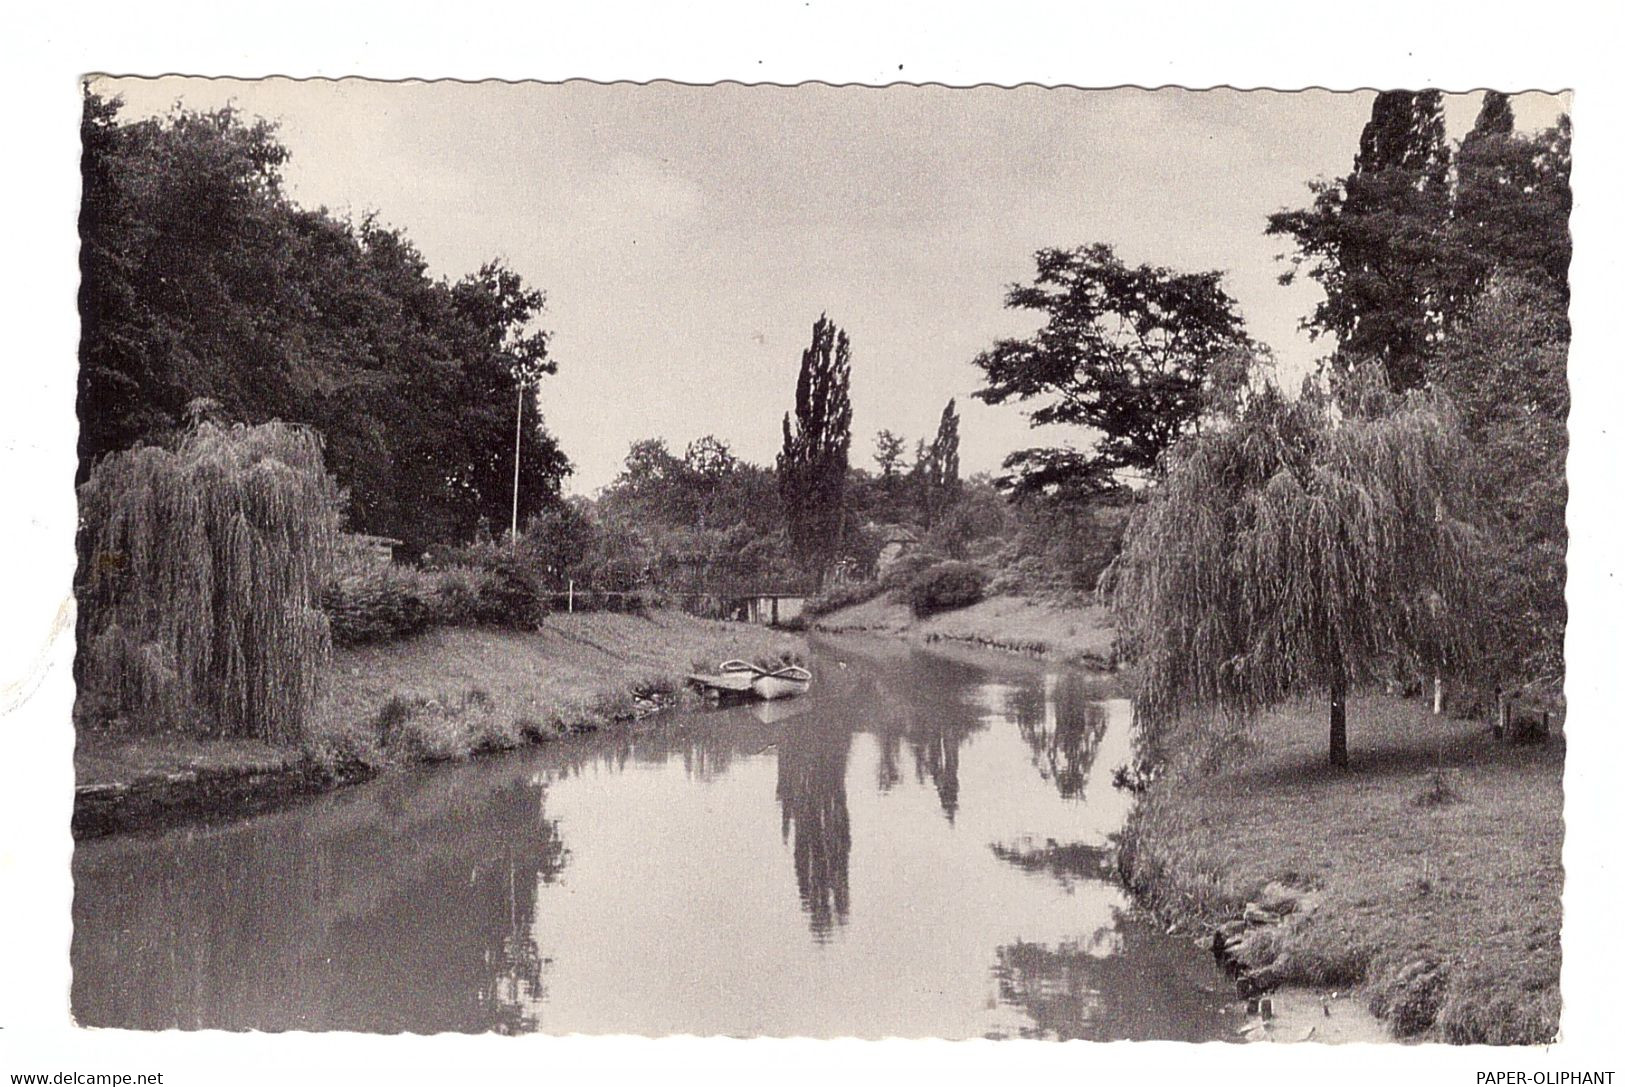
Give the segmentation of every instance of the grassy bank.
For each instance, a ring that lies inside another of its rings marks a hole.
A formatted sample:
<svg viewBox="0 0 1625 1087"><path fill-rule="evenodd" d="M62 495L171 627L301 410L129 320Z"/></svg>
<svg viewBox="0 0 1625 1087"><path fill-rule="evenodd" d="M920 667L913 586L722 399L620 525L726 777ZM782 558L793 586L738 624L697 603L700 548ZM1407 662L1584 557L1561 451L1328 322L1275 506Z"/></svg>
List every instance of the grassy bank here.
<svg viewBox="0 0 1625 1087"><path fill-rule="evenodd" d="M646 616L600 613L553 615L539 633L475 628L439 628L401 641L335 651L311 735L299 748L282 748L252 741L199 739L176 734L146 735L82 732L76 751L76 832L94 834L209 814L253 810L296 794L364 778L393 767L509 749L643 715L675 702L682 694L682 677L699 663L799 650L797 639L763 627L710 621L675 612L654 612Z"/></svg>
<svg viewBox="0 0 1625 1087"><path fill-rule="evenodd" d="M1515 747L1494 740L1484 724L1434 717L1423 702L1375 696L1350 700L1350 767L1343 772L1326 767L1326 708L1311 703L1268 715L1258 723L1244 752L1233 752L1218 771L1193 765L1171 771L1152 786L1129 823L1120 860L1131 888L1168 921L1206 932L1229 922L1238 962L1268 982L1355 990L1401 1036L1462 1043L1523 1044L1549 1041L1557 1031L1559 1004L1563 741L1559 735L1538 747ZM1246 905L1285 895L1299 906L1277 923L1238 925Z"/></svg>
<svg viewBox="0 0 1625 1087"><path fill-rule="evenodd" d="M992 597L969 606L917 619L906 604L881 597L827 614L814 623L815 629L831 632L868 632L896 634L925 641L950 640L1007 650L1031 653L1066 662L1103 667L1112 663L1114 635L1102 607L1064 603L1027 597L1005 595Z"/></svg>

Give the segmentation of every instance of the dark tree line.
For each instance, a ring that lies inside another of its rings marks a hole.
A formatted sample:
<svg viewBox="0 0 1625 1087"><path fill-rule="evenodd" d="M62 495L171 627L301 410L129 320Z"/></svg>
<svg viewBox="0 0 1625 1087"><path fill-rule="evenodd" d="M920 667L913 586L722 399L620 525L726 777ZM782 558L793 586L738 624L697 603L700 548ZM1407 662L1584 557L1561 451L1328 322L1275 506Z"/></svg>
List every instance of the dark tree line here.
<svg viewBox="0 0 1625 1087"><path fill-rule="evenodd" d="M740 460L722 439L708 435L690 443L682 455L674 454L661 438L634 441L618 478L590 505L600 536L617 563L647 573L666 587L715 590L783 585L795 580L795 564L788 550L778 477L774 470Z"/></svg>
<svg viewBox="0 0 1625 1087"><path fill-rule="evenodd" d="M481 525L506 526L511 512L515 416L522 404L520 511L522 521L554 504L569 464L522 388L554 370L545 333L535 329L545 296L497 261L454 282L430 277L424 260L405 235L370 216L355 224L292 202L280 175L289 155L270 124L226 109L200 113L179 109L157 119L121 120L118 101L86 91L81 129L83 193L81 216L80 480L98 458L138 443L174 441L194 401L207 400L214 416L253 424L274 419L311 425L325 435L327 464L348 495L348 528L401 538L415 549L436 542L466 542Z"/></svg>
<svg viewBox="0 0 1625 1087"><path fill-rule="evenodd" d="M1303 322L1314 334L1335 336L1338 346L1327 362L1335 377L1370 361L1380 363L1394 392L1430 387L1449 396L1468 442L1466 471L1477 497L1474 519L1483 529L1475 573L1484 590L1481 611L1473 616L1483 669L1500 680L1561 677L1565 605L1566 504L1568 299L1571 127L1566 114L1547 130L1519 134L1508 95L1487 91L1472 129L1454 148L1444 140L1440 95L1435 91L1379 93L1350 176L1314 185L1311 206L1271 216L1268 232L1293 238L1294 270L1309 273L1326 291L1326 300Z"/></svg>
<svg viewBox="0 0 1625 1087"><path fill-rule="evenodd" d="M1314 335L1334 335L1337 346L1329 362L1341 372L1367 360L1381 362L1396 392L1421 387L1431 382L1438 359L1492 276L1509 274L1538 285L1566 306L1570 245L1567 222L1572 199L1569 184L1571 131L1566 115L1554 127L1532 135L1516 134L1508 96L1488 91L1475 124L1458 148L1451 148L1444 134L1442 97L1438 91L1391 91L1378 94L1351 173L1331 182L1311 182L1311 206L1270 215L1266 232L1290 238L1296 247L1283 283L1307 273L1327 294L1302 324Z"/></svg>
<svg viewBox="0 0 1625 1087"><path fill-rule="evenodd" d="M1305 269L1326 291L1304 326L1337 342L1324 376L1293 402L1271 387L1247 399L1226 428L1184 438L1167 453L1163 479L1133 516L1124 552L1110 572L1118 622L1140 673L1135 706L1149 737L1217 706L1240 718L1317 688L1329 693L1329 757L1334 766L1348 763L1346 697L1354 685L1389 675L1448 677L1479 688L1562 681L1567 385L1568 121L1530 137L1516 134L1508 96L1489 92L1473 129L1456 149L1445 142L1439 93L1396 91L1377 95L1350 176L1312 186L1312 206L1271 216L1268 231L1295 239L1294 272Z"/></svg>

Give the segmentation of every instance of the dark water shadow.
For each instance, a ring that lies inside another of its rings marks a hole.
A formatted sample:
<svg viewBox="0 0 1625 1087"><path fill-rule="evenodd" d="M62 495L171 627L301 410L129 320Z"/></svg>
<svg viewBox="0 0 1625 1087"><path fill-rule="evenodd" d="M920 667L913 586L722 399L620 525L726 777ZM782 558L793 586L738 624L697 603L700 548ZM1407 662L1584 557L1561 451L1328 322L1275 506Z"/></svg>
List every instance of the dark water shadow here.
<svg viewBox="0 0 1625 1087"><path fill-rule="evenodd" d="M1019 1037L1049 1039L1206 1041L1231 1038L1228 996L1212 972L1199 966L1152 927L1121 917L1116 925L1094 943L1071 941L1049 944L1020 941L999 947L994 973L1001 1002L1022 1010L1031 1022L1013 1032Z"/></svg>
<svg viewBox="0 0 1625 1087"><path fill-rule="evenodd" d="M488 764L400 776L299 808L200 833L175 833L158 841L118 838L80 844L75 857L72 1013L82 1025L159 1029L437 1031L535 1031L545 973L532 932L538 886L557 880L570 855L544 810L545 789L523 766L495 776Z"/></svg>

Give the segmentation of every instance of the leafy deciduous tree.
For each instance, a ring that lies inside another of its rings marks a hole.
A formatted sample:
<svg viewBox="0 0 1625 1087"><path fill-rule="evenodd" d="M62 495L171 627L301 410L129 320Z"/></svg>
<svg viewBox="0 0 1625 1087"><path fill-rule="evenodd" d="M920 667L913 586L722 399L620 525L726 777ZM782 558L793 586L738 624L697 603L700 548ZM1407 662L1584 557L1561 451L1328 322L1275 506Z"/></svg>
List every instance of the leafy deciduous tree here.
<svg viewBox="0 0 1625 1087"><path fill-rule="evenodd" d="M1034 284L1011 286L1005 305L1046 314L1046 324L1032 338L1001 340L974 360L986 375L986 386L974 395L990 404L1038 399L1045 402L1030 414L1033 425L1066 424L1087 426L1100 434L1094 449L1087 453L1061 448L1028 449L1007 457L1005 482L1024 493L1109 490L1120 471L1155 475L1161 454L1199 419L1210 369L1240 349L1252 349L1233 301L1220 285L1221 272L1184 273L1149 265L1127 267L1106 244L1068 250L1040 250Z"/></svg>
<svg viewBox="0 0 1625 1087"><path fill-rule="evenodd" d="M1566 614L1565 594L1567 418L1570 400L1566 374L1569 329L1563 297L1548 284L1502 273L1492 279L1438 361L1438 382L1457 406L1468 443L1468 472L1477 492L1485 533L1475 557L1478 583L1483 587L1485 612L1478 629L1487 665L1499 681L1562 677Z"/></svg>
<svg viewBox="0 0 1625 1087"><path fill-rule="evenodd" d="M1310 208L1276 213L1269 218L1267 234L1292 236L1298 249L1281 281L1286 284L1305 271L1326 293L1304 325L1313 335L1335 334L1340 348L1333 362L1345 371L1361 358L1381 361L1395 390L1420 387L1435 346L1444 309L1452 303L1457 269L1446 258L1443 235L1450 209L1449 162L1440 92L1384 91L1377 95L1350 175L1332 182L1311 182L1314 199Z"/></svg>
<svg viewBox="0 0 1625 1087"><path fill-rule="evenodd" d="M423 258L404 236L369 217L354 225L294 205L284 194L279 173L288 156L271 126L228 109L201 113L179 109L159 119L119 121L118 104L87 90L82 118L80 479L97 459L141 441L179 440L186 403L201 396L218 401L221 417L255 423L278 419L314 426L326 435L327 465L348 493L347 520L357 530L401 537L411 546L468 540L480 523L506 524L513 495L514 411L523 390L553 368L545 333L535 330L545 299L497 262L455 283L430 278ZM568 464L526 394L522 432L521 520L554 502Z"/></svg>
<svg viewBox="0 0 1625 1087"><path fill-rule="evenodd" d="M876 433L874 460L879 471L880 490L884 500L884 515L887 520L897 520L901 515L902 495L904 479L905 440L887 428Z"/></svg>
<svg viewBox="0 0 1625 1087"><path fill-rule="evenodd" d="M1473 297L1498 273L1514 275L1555 293L1560 302L1567 304L1571 241L1567 223L1573 200L1570 186L1571 132L1568 116L1563 115L1555 126L1528 136L1512 131L1512 111L1506 95L1488 91L1476 125L1463 140L1458 156L1456 197L1448 234L1453 258L1459 262L1466 300L1451 317L1465 318Z"/></svg>
<svg viewBox="0 0 1625 1087"><path fill-rule="evenodd" d="M258 738L293 745L304 737L306 719L331 648L327 619L319 608L321 588L331 572L337 526L337 492L323 465L320 437L307 429L278 424L225 427L205 423L187 431L173 449L142 445L104 458L81 486L80 570L75 582L80 611L82 709L127 715L145 729Z"/></svg>
<svg viewBox="0 0 1625 1087"><path fill-rule="evenodd" d="M1381 362L1393 387L1400 391L1425 385L1451 331L1495 269L1511 270L1526 278L1541 276L1565 295L1569 255L1569 125L1565 116L1556 127L1532 137L1515 134L1509 98L1496 92L1487 92L1479 117L1454 160L1445 141L1439 92L1390 91L1377 95L1352 173L1333 182L1311 182L1311 207L1272 214L1266 233L1291 237L1296 249L1282 283L1306 273L1324 288L1325 298L1302 323L1314 335L1335 334L1339 346L1329 361L1342 372L1368 359Z"/></svg>

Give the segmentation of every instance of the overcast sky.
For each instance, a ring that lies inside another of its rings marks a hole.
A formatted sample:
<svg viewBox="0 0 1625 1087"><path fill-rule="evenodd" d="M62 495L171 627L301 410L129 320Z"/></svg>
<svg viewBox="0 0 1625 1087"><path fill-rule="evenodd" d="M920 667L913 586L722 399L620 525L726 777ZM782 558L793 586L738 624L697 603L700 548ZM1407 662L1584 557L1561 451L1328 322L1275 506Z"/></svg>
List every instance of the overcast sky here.
<svg viewBox="0 0 1625 1087"><path fill-rule="evenodd" d="M243 111L275 120L292 157L284 172L295 200L357 217L373 210L416 242L435 274L455 278L498 256L549 296L545 320L560 369L542 387L542 411L578 469L567 489L588 494L612 480L632 440L663 436L679 454L691 439L716 433L745 458L771 464L812 322L825 310L852 337L853 461L868 466L876 429L928 436L949 396L960 401L963 470L992 471L1011 449L1066 439L1062 431L1032 431L1018 406L987 407L969 398L980 382L970 360L998 337L1032 331L1035 318L1001 308L1006 285L1029 276L1035 249L1110 242L1124 259L1189 270L1222 269L1254 336L1272 346L1289 380L1325 352L1295 327L1320 296L1314 285L1277 286L1283 244L1262 234L1268 213L1309 200L1305 181L1349 171L1372 93L804 87L489 84L186 80L103 80L99 89L124 96L127 116L235 102ZM1546 95L1517 97L1519 128L1548 126L1565 103ZM1457 138L1471 125L1479 95L1447 97L1449 133Z"/></svg>

